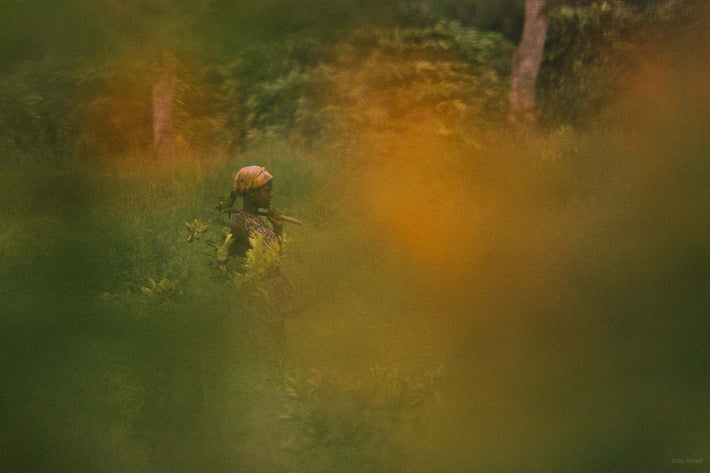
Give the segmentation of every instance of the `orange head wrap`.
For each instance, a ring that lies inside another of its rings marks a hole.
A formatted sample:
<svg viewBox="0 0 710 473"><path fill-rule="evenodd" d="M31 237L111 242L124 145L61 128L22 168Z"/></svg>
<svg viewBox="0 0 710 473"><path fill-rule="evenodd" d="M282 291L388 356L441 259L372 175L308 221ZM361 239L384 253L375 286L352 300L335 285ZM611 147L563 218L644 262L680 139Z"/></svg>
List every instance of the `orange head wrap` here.
<svg viewBox="0 0 710 473"><path fill-rule="evenodd" d="M248 190L260 187L270 181L273 177L264 167L256 166L249 166L240 169L236 174L234 182L234 193L237 195L241 195Z"/></svg>

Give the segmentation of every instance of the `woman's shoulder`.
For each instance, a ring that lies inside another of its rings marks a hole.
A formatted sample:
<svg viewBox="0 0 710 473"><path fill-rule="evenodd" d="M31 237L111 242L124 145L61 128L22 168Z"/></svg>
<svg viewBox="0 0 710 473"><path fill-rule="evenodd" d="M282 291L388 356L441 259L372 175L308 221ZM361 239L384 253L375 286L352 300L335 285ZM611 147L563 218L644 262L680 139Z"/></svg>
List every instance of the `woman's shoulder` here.
<svg viewBox="0 0 710 473"><path fill-rule="evenodd" d="M246 211L241 209L230 215L230 226L238 225L243 226L250 224L259 224L262 220L261 218Z"/></svg>
<svg viewBox="0 0 710 473"><path fill-rule="evenodd" d="M276 235L272 229L268 226L262 218L243 210L239 210L234 214L230 220L230 227L234 233L236 231L247 233L250 238L260 235L264 236L266 244L270 244L277 239Z"/></svg>

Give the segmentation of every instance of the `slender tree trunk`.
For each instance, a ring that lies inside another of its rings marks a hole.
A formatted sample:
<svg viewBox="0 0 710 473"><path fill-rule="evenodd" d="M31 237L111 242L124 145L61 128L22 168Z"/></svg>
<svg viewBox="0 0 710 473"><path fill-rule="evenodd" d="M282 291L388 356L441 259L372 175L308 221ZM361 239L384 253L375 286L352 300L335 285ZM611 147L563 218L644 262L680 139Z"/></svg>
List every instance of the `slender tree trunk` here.
<svg viewBox="0 0 710 473"><path fill-rule="evenodd" d="M515 124L527 126L534 126L536 122L534 110L535 102L535 86L542 58L548 25L548 18L546 0L525 0L525 19L521 41L513 59L512 68L512 83L510 99L510 121Z"/></svg>
<svg viewBox="0 0 710 473"><path fill-rule="evenodd" d="M173 119L173 110L175 90L177 82L177 60L174 54L166 51L161 54L155 61L155 82L152 89L152 112L153 134L153 150L160 159L171 159L176 153L176 140Z"/></svg>

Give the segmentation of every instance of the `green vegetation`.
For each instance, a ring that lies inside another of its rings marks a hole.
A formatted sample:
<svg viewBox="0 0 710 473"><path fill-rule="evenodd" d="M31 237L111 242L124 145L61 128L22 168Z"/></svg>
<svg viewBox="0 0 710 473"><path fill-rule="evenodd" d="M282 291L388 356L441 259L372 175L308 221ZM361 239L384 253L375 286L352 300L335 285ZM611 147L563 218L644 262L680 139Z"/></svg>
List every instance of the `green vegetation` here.
<svg viewBox="0 0 710 473"><path fill-rule="evenodd" d="M704 333L709 303L708 191L707 20L695 2L579 2L554 9L539 90L540 134L522 137L505 123L513 36L501 6L520 3L454 2L330 2L187 2L166 14L165 2L135 1L121 3L76 1L63 13L90 12L69 22L75 30L23 43L19 26L0 32L18 51L0 48L0 329L2 337L0 459L1 471L265 472L654 471L702 471L673 458L709 458L706 404L708 351ZM226 258L224 199L239 166L261 164L275 176L275 206L307 224L287 227L284 252L255 247L243 262ZM151 148L152 50L128 40L146 39L154 21L190 29L175 45L179 60L173 117L178 149L172 160L161 161ZM276 263L293 287L287 297L276 293L269 278ZM80 47L61 53L52 38L81 38ZM137 7L147 15L132 33L129 19ZM12 18L30 14L22 2L10 2ZM30 28L48 24L46 18L28 18Z"/></svg>

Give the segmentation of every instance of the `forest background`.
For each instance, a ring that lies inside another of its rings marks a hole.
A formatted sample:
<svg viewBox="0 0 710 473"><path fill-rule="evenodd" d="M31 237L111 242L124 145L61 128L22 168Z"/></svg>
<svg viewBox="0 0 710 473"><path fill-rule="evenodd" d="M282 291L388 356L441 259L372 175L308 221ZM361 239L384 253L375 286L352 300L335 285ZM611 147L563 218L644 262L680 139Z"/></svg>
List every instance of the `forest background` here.
<svg viewBox="0 0 710 473"><path fill-rule="evenodd" d="M706 471L709 452L707 313L710 308L710 210L708 11L702 0L548 1L549 26L537 86L534 128L522 129L508 121L512 59L523 30L524 4L521 0L358 1L92 0L6 0L0 8L0 331L2 337L0 467L4 471L208 471L213 472ZM253 274L236 278L223 270L218 250L224 237L220 205L239 166L265 165L275 177L275 206L308 224L288 227L282 267L295 286L295 308L286 319L283 339L275 340L269 330L273 305L259 277L268 255L252 255Z"/></svg>

